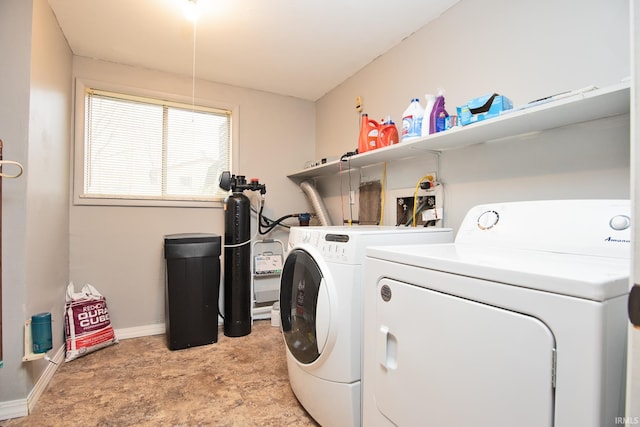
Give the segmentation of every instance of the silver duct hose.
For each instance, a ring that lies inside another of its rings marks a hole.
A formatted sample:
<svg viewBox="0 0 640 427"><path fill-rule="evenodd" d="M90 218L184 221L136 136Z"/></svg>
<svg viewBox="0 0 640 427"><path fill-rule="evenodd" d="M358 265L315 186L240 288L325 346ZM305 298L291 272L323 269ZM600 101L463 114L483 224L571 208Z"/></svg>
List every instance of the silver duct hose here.
<svg viewBox="0 0 640 427"><path fill-rule="evenodd" d="M332 225L330 218L322 201L321 198L316 189L311 182L307 181L303 181L300 185L301 189L305 192L311 203L319 220L321 225L325 226Z"/></svg>

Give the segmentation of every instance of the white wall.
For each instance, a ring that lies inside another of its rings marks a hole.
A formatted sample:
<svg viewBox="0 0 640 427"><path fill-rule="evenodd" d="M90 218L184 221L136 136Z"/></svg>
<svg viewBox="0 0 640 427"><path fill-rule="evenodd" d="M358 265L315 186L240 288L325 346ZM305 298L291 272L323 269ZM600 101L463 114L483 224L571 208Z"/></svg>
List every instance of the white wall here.
<svg viewBox="0 0 640 427"><path fill-rule="evenodd" d="M164 310L165 264L163 256L163 235L176 233L205 232L224 236L224 219L222 205L212 208L191 208L72 206L70 225L70 276L77 288L89 282L106 296L113 326L117 329L163 325L165 318ZM302 191L283 175L283 171L300 169L305 159L311 158L314 151L315 105L308 101L204 81L196 81L196 98L212 102L220 102L238 107L239 117L233 117L239 124L239 149L235 174L259 178L267 187L265 214L273 220L287 214L309 210ZM165 92L179 96L191 96L192 80L190 76L179 76L79 57L74 57L73 76L146 90ZM286 235L281 232L270 236L286 239Z"/></svg>
<svg viewBox="0 0 640 427"><path fill-rule="evenodd" d="M13 180L3 179L2 186L2 302L3 354L4 366L0 370L0 402L8 401L26 397L28 386L21 360L23 349L23 325L25 320L26 284L26 203L25 196L27 189L26 176ZM13 67L0 67L0 133L0 137L4 143L3 155L5 159L18 161L28 168L28 131L32 3L20 0L1 0L0 5L0 51L3 63L11 63ZM9 389L8 384L16 385Z"/></svg>
<svg viewBox="0 0 640 427"><path fill-rule="evenodd" d="M462 0L431 23L379 58L317 102L317 134L316 157L338 155L356 148L359 122L354 97L362 95L364 112L377 119L390 115L398 123L411 98L420 97L424 106L424 94L444 87L449 114L468 99L494 92L506 95L517 105L545 96L594 84L601 87L618 83L629 74L629 39L628 2L624 0L576 0L525 2L502 0ZM619 118L588 125L550 131L524 139L485 144L444 153L440 159L440 178L445 184L445 224L456 228L471 205L483 202L551 198L577 198L584 197L629 198L629 167L628 118ZM438 163L435 156L426 154L414 159L392 162L387 165L389 194L412 195L416 182L427 172L433 171ZM336 177L318 179L332 217L340 217L339 185ZM357 172L366 180L380 179L380 167ZM385 212L395 212L395 197L388 197ZM386 217L385 224L393 224L396 218Z"/></svg>
<svg viewBox="0 0 640 427"><path fill-rule="evenodd" d="M63 320L64 292L69 276L69 177L71 122L71 52L53 14L45 0L35 0L34 4L31 61L30 109L26 210L27 221L26 238L27 267L26 272L27 293L26 298L26 317L36 313L52 312L53 349L59 349L63 343ZM34 383L48 362L39 361L28 365L32 368L31 379Z"/></svg>
<svg viewBox="0 0 640 427"><path fill-rule="evenodd" d="M26 398L48 363L44 360L22 363L24 322L33 314L50 311L52 315L54 350L62 346L64 291L68 277L68 220L69 206L68 183L71 93L71 53L46 0L1 0L0 5L0 54L5 65L0 72L0 128L6 148L4 154L6 159L20 161L25 167L25 174L16 180L3 179L3 332L4 366L0 371L0 401L20 402L14 407L26 409Z"/></svg>

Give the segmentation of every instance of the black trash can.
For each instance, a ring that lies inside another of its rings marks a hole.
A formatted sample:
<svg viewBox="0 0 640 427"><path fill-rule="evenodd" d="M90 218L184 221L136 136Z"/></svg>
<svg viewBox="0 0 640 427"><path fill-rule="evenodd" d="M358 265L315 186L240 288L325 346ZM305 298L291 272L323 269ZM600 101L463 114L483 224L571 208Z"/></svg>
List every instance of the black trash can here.
<svg viewBox="0 0 640 427"><path fill-rule="evenodd" d="M167 344L170 350L175 350L218 342L218 304L219 298L221 239L220 235L201 233L165 235L164 240L164 251L166 262L166 287L165 308Z"/></svg>

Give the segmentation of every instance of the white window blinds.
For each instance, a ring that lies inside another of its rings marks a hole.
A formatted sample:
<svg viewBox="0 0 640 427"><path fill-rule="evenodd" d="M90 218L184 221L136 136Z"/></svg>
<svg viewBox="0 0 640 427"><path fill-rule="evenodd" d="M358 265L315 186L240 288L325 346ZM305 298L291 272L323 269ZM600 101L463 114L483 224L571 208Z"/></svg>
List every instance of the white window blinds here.
<svg viewBox="0 0 640 427"><path fill-rule="evenodd" d="M231 111L221 110L91 89L87 89L85 95L84 181L82 197L95 198L197 201L217 200L228 194L218 187L220 172L230 170L231 152Z"/></svg>

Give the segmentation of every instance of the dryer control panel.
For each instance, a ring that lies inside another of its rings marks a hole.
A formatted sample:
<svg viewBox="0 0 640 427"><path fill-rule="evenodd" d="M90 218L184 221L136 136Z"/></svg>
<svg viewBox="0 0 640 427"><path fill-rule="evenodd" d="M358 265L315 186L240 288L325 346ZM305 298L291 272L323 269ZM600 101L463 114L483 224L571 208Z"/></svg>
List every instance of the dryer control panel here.
<svg viewBox="0 0 640 427"><path fill-rule="evenodd" d="M362 226L322 226L318 227L291 227L288 245L289 250L297 246L307 245L316 248L326 261L339 263L356 265L364 263L365 249L371 246L380 246L406 244L435 243L450 243L453 239L452 230L447 228L427 227Z"/></svg>
<svg viewBox="0 0 640 427"><path fill-rule="evenodd" d="M476 206L469 210L462 223L456 237L456 243L531 250L619 258L630 258L631 244L630 200L548 200L489 204Z"/></svg>

